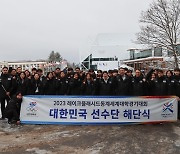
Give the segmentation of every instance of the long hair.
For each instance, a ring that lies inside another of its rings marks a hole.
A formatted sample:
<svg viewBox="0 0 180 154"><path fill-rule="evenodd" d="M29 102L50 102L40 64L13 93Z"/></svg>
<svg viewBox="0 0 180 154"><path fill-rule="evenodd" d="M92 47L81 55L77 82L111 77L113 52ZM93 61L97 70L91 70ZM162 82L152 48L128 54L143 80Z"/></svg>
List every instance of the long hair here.
<svg viewBox="0 0 180 154"><path fill-rule="evenodd" d="M92 75L90 73L86 73L85 77L83 82L87 82L87 75L91 76L90 77L90 82L92 83L94 81Z"/></svg>

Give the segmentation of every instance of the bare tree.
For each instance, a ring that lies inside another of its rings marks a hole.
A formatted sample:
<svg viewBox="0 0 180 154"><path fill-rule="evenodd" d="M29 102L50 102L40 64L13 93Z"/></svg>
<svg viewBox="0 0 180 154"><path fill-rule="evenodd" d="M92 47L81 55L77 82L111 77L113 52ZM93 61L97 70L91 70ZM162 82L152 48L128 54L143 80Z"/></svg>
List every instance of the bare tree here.
<svg viewBox="0 0 180 154"><path fill-rule="evenodd" d="M177 43L180 43L180 0L156 0L151 4L149 9L141 14L140 23L143 23L143 26L140 26L141 30L137 35L137 42L141 44L153 45L153 46L165 48L169 51L173 53L174 58L175 62L175 67L179 67L178 64L178 57Z"/></svg>

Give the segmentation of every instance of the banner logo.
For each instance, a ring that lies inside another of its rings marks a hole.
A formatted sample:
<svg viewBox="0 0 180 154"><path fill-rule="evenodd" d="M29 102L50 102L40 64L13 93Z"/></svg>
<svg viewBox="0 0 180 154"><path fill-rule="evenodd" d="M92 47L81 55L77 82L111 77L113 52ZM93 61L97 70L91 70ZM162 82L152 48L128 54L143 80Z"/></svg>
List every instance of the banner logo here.
<svg viewBox="0 0 180 154"><path fill-rule="evenodd" d="M33 117L31 116L35 117L33 116L37 117L37 112L38 114L37 110L38 112L37 103L38 102L30 102L27 108L26 109L27 112L26 115L27 116Z"/></svg>
<svg viewBox="0 0 180 154"><path fill-rule="evenodd" d="M163 106L163 112L168 112L173 113L174 112L173 109L173 104L169 102L167 104L166 102Z"/></svg>
<svg viewBox="0 0 180 154"><path fill-rule="evenodd" d="M168 102L164 104L163 105L162 115L161 113L162 117L166 118L171 117L173 117L174 113L174 108L173 110L174 107L172 102Z"/></svg>
<svg viewBox="0 0 180 154"><path fill-rule="evenodd" d="M29 105L26 110L28 111L35 112L38 110L36 106L37 104L37 102L30 102Z"/></svg>

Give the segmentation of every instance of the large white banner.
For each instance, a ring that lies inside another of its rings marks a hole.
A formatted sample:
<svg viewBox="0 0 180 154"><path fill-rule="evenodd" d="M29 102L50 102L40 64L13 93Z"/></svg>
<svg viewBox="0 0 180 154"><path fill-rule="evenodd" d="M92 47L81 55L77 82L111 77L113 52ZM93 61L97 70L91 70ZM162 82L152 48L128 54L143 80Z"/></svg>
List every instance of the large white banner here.
<svg viewBox="0 0 180 154"><path fill-rule="evenodd" d="M87 96L24 96L22 104L20 117L21 123L30 124L114 124L143 123L160 122L177 121L177 97L152 97L148 96L144 97L113 97L109 96L105 97L99 96L95 97Z"/></svg>

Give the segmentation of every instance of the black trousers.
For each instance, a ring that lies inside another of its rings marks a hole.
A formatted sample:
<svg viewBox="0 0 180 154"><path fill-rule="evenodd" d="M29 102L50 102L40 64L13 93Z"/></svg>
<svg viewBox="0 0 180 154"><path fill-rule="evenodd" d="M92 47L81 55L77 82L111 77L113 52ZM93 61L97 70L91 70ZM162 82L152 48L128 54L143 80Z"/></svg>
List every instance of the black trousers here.
<svg viewBox="0 0 180 154"><path fill-rule="evenodd" d="M6 101L7 103L7 105L10 99L7 97L4 98L0 98L1 110L2 118L6 118L4 116L4 112L6 105Z"/></svg>
<svg viewBox="0 0 180 154"><path fill-rule="evenodd" d="M8 118L8 122L11 122L13 120L18 121L19 119L19 114L17 110L15 109L10 109L6 111L5 112L5 117Z"/></svg>

